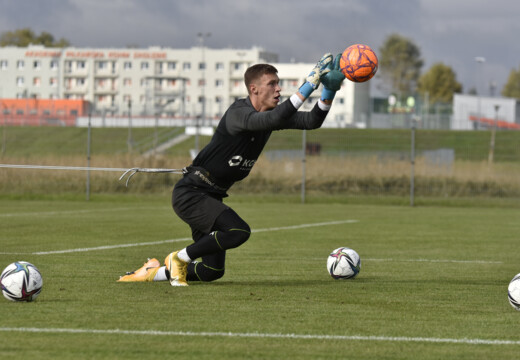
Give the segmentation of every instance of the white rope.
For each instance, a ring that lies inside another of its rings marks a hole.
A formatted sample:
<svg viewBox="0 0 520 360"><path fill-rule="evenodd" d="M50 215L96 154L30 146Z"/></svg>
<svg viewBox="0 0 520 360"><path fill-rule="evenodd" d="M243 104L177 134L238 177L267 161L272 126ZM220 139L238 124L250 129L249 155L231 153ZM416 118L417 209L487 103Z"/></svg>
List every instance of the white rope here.
<svg viewBox="0 0 520 360"><path fill-rule="evenodd" d="M151 168L132 168L127 170L123 173L119 179L120 181L128 174L129 174L126 181L126 187L128 187L128 184L130 180L135 174L139 172L154 173L168 173L183 174L183 173L182 169L171 169Z"/></svg>
<svg viewBox="0 0 520 360"><path fill-rule="evenodd" d="M89 167L82 167L62 166L58 166L36 165L26 165L4 164L0 164L0 168L4 168L27 169L50 170L65 170L88 171L110 171L117 172L126 171L126 168L111 168Z"/></svg>
<svg viewBox="0 0 520 360"><path fill-rule="evenodd" d="M135 174L139 172L152 173L170 173L181 174L183 173L182 169L174 169L152 168L132 168L128 169L124 168L113 168L91 167L83 167L61 166L35 165L27 165L5 164L0 164L0 168L28 169L47 170L63 170L86 171L97 171L120 172L125 172L120 176L119 180L122 180L127 174L128 176L126 182L127 187L130 180Z"/></svg>

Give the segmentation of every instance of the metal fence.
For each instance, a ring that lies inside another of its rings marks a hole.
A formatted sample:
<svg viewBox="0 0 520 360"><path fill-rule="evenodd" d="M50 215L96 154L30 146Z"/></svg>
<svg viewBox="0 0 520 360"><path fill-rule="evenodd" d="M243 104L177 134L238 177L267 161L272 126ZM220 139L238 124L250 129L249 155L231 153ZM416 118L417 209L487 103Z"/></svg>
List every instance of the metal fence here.
<svg viewBox="0 0 520 360"><path fill-rule="evenodd" d="M437 200L497 200L520 204L520 131L505 131L493 129L473 131L454 131L423 127L412 120L408 125L392 129L321 129L310 131L287 130L274 132L262 155L248 178L232 187L231 194L257 194L298 197L304 202L325 198L352 199L393 199L399 202L414 205L428 199ZM44 151L36 146L24 152L20 147L28 147L20 135L22 130L3 126L1 132L2 149L0 163L97 167L128 168L136 166L174 168L185 166L190 162L190 150L202 148L211 137L202 135L186 135L183 127L170 127L133 128L132 147L128 146L130 139L126 129L98 129L94 132L76 128L75 132L64 133L62 128L45 129L45 136L51 138ZM30 174L25 170L0 168L0 194L13 191L17 193L79 191L87 188L87 193L124 192L147 192L170 191L177 175L140 175L132 182L130 190L117 181L118 174L96 174L94 170L88 178L82 175L38 173L36 169ZM28 180L33 175L39 179L33 183ZM111 131L111 136L102 135L104 131ZM41 132L42 128L35 127L32 131ZM159 147L167 142L173 145Z"/></svg>

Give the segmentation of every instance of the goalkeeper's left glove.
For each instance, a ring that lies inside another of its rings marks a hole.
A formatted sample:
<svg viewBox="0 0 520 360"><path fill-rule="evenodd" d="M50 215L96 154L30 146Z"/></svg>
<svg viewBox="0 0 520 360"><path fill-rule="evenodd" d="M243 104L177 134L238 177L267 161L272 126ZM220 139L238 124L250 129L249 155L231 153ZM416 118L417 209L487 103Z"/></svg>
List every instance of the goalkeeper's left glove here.
<svg viewBox="0 0 520 360"><path fill-rule="evenodd" d="M298 91L304 98L308 98L314 90L318 88L320 84L320 78L326 73L330 71L329 65L332 63L333 57L331 53L327 53L320 59L312 70L306 78L305 83L300 87Z"/></svg>
<svg viewBox="0 0 520 360"><path fill-rule="evenodd" d="M340 64L341 54L338 54L335 59L333 63L328 64L329 71L324 73L320 78L323 88L321 96L321 100L327 101L332 101L335 96L335 94L341 87L342 83L345 78L344 74L340 71Z"/></svg>

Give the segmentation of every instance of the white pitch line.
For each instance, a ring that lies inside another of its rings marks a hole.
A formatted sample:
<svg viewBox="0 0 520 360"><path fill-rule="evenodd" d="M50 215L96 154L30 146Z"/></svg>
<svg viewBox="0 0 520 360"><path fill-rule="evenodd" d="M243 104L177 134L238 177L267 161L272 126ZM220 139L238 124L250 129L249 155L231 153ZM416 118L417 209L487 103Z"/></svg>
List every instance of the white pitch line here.
<svg viewBox="0 0 520 360"><path fill-rule="evenodd" d="M95 251L140 246L144 246L162 244L166 243L187 241L193 239L185 237L187 238L181 238L157 241L136 243L100 246L96 247L68 249L49 251L44 251L28 253L8 253L0 252L0 255L12 255L17 254L22 255L26 254L31 255L44 255L59 254L81 252ZM286 230L291 230L311 227L333 225L353 223L358 222L358 220L338 220L340 221L335 221L303 224L283 227L264 228L252 230L253 233L262 232Z"/></svg>
<svg viewBox="0 0 520 360"><path fill-rule="evenodd" d="M296 225L292 226L278 227L267 228L252 230L253 233L262 232L276 231L281 230L285 230L300 229L310 227L311 227L334 225L351 223L355 223L359 221L357 220L340 220L338 221L323 222L317 223L313 223Z"/></svg>
<svg viewBox="0 0 520 360"><path fill-rule="evenodd" d="M180 242L189 240L193 240L189 237L185 237L187 238L182 238L166 240L157 241L140 243L122 244L116 245L109 245L96 247L86 248L80 248L60 250L40 252L35 252L29 254L33 255L42 255L59 254L79 252L83 252L104 250L108 250L112 249L121 248L141 246L154 245L167 243Z"/></svg>
<svg viewBox="0 0 520 360"><path fill-rule="evenodd" d="M252 338L296 339L313 340L369 341L394 342L444 343L455 344L484 345L520 345L520 340L511 340L468 338L443 338L421 337L380 336L345 335L299 334L267 333L244 333L222 332L202 332L180 331L140 330L102 329L79 329L57 328L37 328L15 327L0 327L0 331L5 332L40 333L92 334L123 335L174 336L211 337Z"/></svg>
<svg viewBox="0 0 520 360"><path fill-rule="evenodd" d="M30 216L44 216L67 215L71 215L89 213L110 212L114 211L118 211L135 210L135 207L124 207L120 208L100 209L69 210L57 211L28 212L8 213L0 214L0 218L3 217L14 217L18 216L26 218ZM139 210L147 210L158 209L157 207L140 207Z"/></svg>
<svg viewBox="0 0 520 360"><path fill-rule="evenodd" d="M398 259L388 258L384 259L372 258L368 258L366 259L362 259L362 261L386 262L417 262L440 263L460 263L465 264L463 263L476 264L501 264L504 262L498 261L474 260L461 260L439 259Z"/></svg>

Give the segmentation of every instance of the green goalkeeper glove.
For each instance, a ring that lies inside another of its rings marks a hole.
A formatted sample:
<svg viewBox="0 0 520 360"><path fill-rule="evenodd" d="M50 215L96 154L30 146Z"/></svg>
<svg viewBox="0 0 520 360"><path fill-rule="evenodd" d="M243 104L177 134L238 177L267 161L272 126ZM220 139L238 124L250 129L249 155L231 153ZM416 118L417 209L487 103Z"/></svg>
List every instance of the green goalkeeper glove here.
<svg viewBox="0 0 520 360"><path fill-rule="evenodd" d="M327 53L320 59L312 70L306 78L305 83L299 88L299 92L304 98L308 98L313 91L319 87L320 83L320 78L325 74L330 71L329 65L332 62L333 58L331 53Z"/></svg>
<svg viewBox="0 0 520 360"><path fill-rule="evenodd" d="M333 63L328 64L329 72L324 72L322 76L320 76L321 83L322 83L324 88L322 91L321 100L327 100L332 101L334 97L336 92L341 88L342 83L345 78L344 74L340 71L340 64L341 54L338 54L335 59Z"/></svg>

